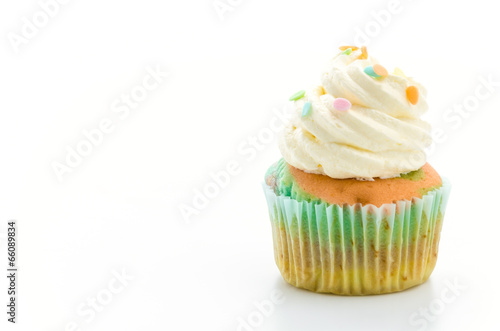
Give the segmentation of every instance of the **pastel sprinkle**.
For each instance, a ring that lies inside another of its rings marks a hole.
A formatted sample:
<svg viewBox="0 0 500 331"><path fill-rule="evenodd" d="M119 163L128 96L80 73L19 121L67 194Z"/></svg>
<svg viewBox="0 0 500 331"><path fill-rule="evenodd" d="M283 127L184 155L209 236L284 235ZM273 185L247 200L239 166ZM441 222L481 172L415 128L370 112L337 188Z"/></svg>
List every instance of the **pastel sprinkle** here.
<svg viewBox="0 0 500 331"><path fill-rule="evenodd" d="M338 98L334 100L333 105L333 106L335 110L345 112L343 111L348 111L351 107L352 106L350 101L346 99L342 98Z"/></svg>
<svg viewBox="0 0 500 331"><path fill-rule="evenodd" d="M289 99L291 101L295 101L302 98L305 94L305 90L301 90L292 95Z"/></svg>
<svg viewBox="0 0 500 331"><path fill-rule="evenodd" d="M357 58L360 59L367 59L368 57L367 48L366 46L362 46L361 49L361 55Z"/></svg>
<svg viewBox="0 0 500 331"><path fill-rule="evenodd" d="M404 73L400 68L396 67L395 69L394 67L394 75L400 76L406 78L408 77L404 74Z"/></svg>
<svg viewBox="0 0 500 331"><path fill-rule="evenodd" d="M375 64L374 66L373 64L373 70L375 73L376 74L382 77L387 77L388 75L388 71L383 66L379 64Z"/></svg>
<svg viewBox="0 0 500 331"><path fill-rule="evenodd" d="M374 78L380 78L381 76L376 73L373 67L374 66L367 66L366 68L365 66L364 72L368 75Z"/></svg>
<svg viewBox="0 0 500 331"><path fill-rule="evenodd" d="M303 107L302 113L302 117L308 116L311 112L312 108L312 106L311 102L308 101L307 103L306 101Z"/></svg>
<svg viewBox="0 0 500 331"><path fill-rule="evenodd" d="M352 50L353 49L349 48L345 50L341 53L343 54L350 55L352 51Z"/></svg>
<svg viewBox="0 0 500 331"><path fill-rule="evenodd" d="M354 46L341 46L338 48L342 51L344 51L350 48L353 51L355 51L359 49L358 47Z"/></svg>
<svg viewBox="0 0 500 331"><path fill-rule="evenodd" d="M413 86L409 86L406 90L406 95L409 102L414 105L417 104L419 97L419 91L417 87Z"/></svg>

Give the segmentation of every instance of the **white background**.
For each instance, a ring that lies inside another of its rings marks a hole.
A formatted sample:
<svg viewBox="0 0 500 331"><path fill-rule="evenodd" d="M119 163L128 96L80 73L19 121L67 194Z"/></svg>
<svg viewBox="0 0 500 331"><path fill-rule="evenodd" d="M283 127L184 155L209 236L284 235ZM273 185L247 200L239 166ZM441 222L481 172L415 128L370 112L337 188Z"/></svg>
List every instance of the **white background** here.
<svg viewBox="0 0 500 331"><path fill-rule="evenodd" d="M499 154L500 86L474 105L475 93L483 78L500 82L498 31L500 27L497 11L491 1L474 1L465 6L456 1L402 0L390 17L381 14L392 8L389 1L230 1L231 10L219 16L211 0L197 1L67 1L37 33L15 48L10 40L14 34L22 36L22 27L42 10L35 0L2 1L0 8L0 93L1 189L0 203L1 265L6 268L5 232L7 219L19 220L19 268L18 325L6 323L7 279L0 281L1 330L71 330L73 322L82 330L250 330L239 323L255 317L258 325L251 330L499 330L498 244L500 217L497 211ZM253 155L237 148L250 148L249 142L268 128L275 108L282 109L291 94L318 82L322 67L342 43L367 43L369 52L391 70L395 65L427 86L430 109L425 118L444 134L429 157L429 162L454 184L443 229L438 264L428 283L398 294L366 297L344 297L316 294L293 288L283 281L274 263L270 223L261 185L266 168L280 157L275 139L261 143ZM60 181L51 164L65 161L68 146L73 149L86 138L81 131L96 129L103 118L110 118L115 128ZM112 108L114 101L141 85L149 66L170 73L124 120ZM238 162L239 172L188 221L178 209L182 204L191 205L196 192L213 181L209 173L223 171L231 162ZM286 300L260 321L255 302L269 300L276 289ZM133 278L109 297L108 285L123 270ZM461 285L457 296L443 304L440 297L453 281ZM93 317L80 313L89 311L88 300L98 296L101 304ZM459 113L452 107L469 102L469 110ZM359 32L368 29L370 34L363 39ZM421 314L424 309L430 310L430 318Z"/></svg>

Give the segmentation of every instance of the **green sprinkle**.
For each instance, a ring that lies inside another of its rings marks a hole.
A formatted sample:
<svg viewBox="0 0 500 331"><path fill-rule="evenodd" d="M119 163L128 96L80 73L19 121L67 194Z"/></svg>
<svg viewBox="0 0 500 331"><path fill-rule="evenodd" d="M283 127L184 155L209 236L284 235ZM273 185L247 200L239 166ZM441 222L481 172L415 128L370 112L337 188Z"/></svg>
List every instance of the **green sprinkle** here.
<svg viewBox="0 0 500 331"><path fill-rule="evenodd" d="M291 101L295 101L302 98L305 94L305 90L301 90L291 96L289 99Z"/></svg>
<svg viewBox="0 0 500 331"><path fill-rule="evenodd" d="M303 107L302 113L302 117L308 116L310 114L312 110L312 106L311 102L308 101L307 103L306 101Z"/></svg>
<svg viewBox="0 0 500 331"><path fill-rule="evenodd" d="M345 50L342 52L342 54L349 55L351 54L352 50L353 49L349 48Z"/></svg>

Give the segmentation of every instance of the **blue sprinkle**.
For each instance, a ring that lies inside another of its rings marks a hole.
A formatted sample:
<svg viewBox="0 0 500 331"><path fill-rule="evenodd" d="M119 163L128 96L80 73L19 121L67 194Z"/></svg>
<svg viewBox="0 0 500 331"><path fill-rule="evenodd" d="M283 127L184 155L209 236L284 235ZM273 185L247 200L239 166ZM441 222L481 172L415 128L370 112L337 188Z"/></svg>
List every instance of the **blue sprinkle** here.
<svg viewBox="0 0 500 331"><path fill-rule="evenodd" d="M373 66L367 66L366 68L365 66L364 72L368 75L372 77L377 78L381 77L380 75L376 74L373 68Z"/></svg>
<svg viewBox="0 0 500 331"><path fill-rule="evenodd" d="M302 117L308 116L311 112L312 110L312 106L311 102L307 101L307 103L306 101L303 107L302 113Z"/></svg>

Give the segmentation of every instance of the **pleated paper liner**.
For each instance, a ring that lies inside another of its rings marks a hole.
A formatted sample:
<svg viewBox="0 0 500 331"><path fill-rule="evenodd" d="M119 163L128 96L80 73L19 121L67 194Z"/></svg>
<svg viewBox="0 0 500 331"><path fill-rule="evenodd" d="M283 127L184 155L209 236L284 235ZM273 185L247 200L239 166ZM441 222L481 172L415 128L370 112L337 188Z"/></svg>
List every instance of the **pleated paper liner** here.
<svg viewBox="0 0 500 331"><path fill-rule="evenodd" d="M377 207L373 205L332 205L324 203L299 202L289 197L277 196L269 186L263 183L271 220L273 236L275 261L284 279L294 286L317 292L325 292L344 295L362 295L387 293L400 291L425 282L433 270L437 259L438 247L444 214L451 187L450 182L444 178L442 187L428 193L421 198L415 198L411 201L402 201Z"/></svg>

